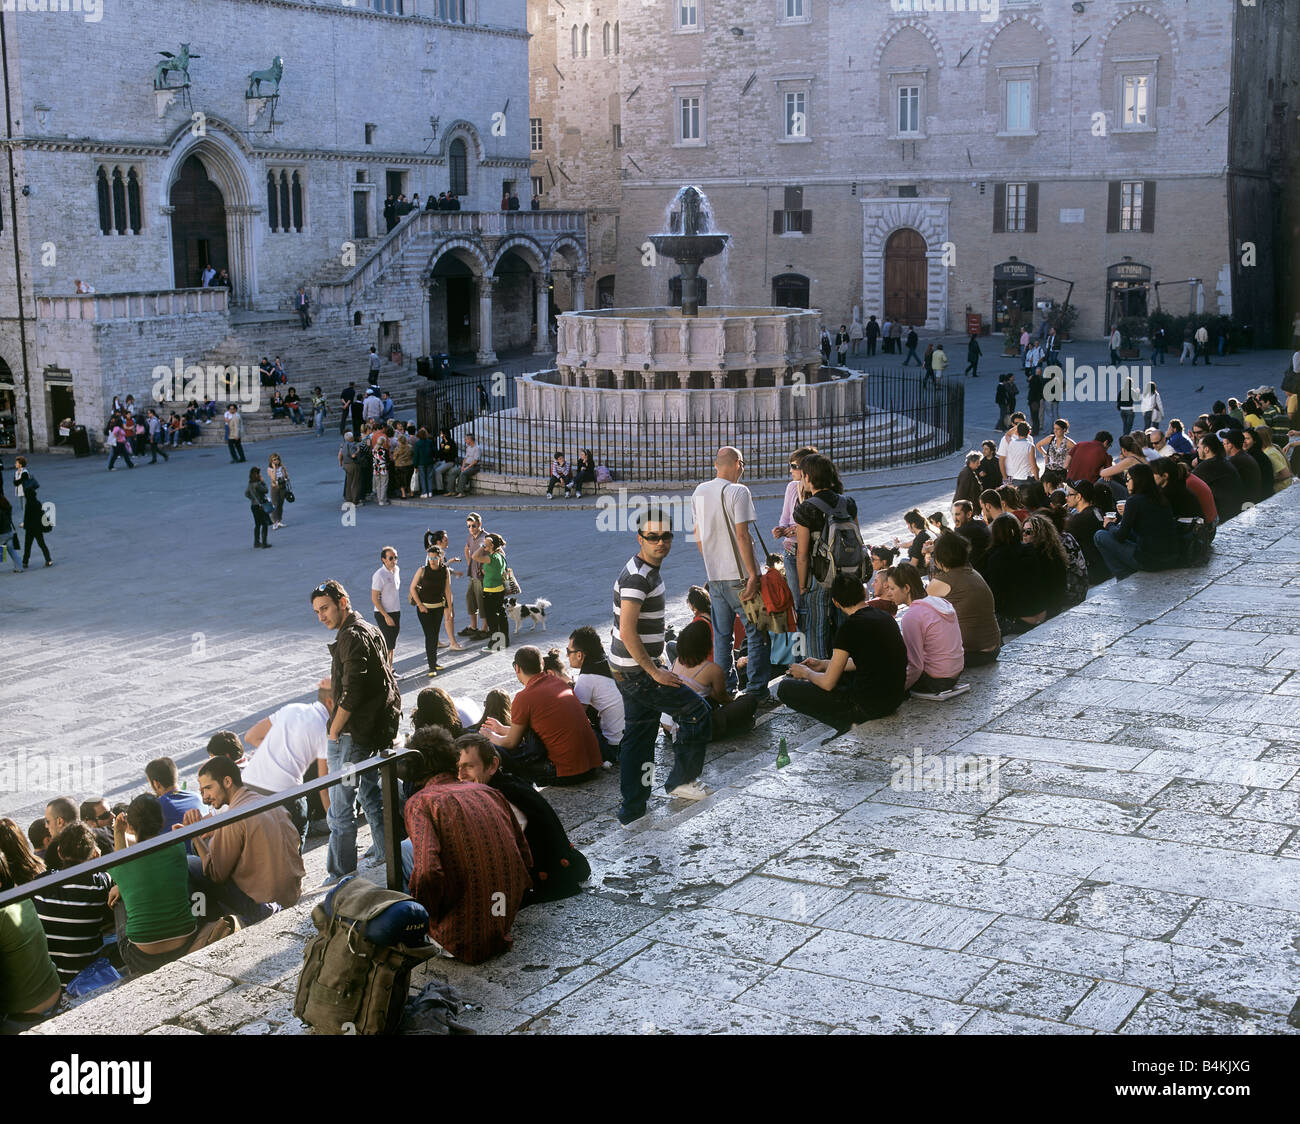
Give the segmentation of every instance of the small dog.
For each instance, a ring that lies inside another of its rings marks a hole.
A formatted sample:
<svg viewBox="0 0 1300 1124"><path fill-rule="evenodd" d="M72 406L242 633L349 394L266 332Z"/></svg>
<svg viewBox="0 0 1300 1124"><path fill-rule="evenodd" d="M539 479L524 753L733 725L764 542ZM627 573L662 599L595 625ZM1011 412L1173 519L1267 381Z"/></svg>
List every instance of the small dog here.
<svg viewBox="0 0 1300 1124"><path fill-rule="evenodd" d="M536 631L539 625L542 631L546 631L546 617L551 604L547 599L541 599L532 603L519 603L516 598L508 598L505 605L508 616L514 623L514 633L518 634L521 625L526 618L532 626L532 630Z"/></svg>

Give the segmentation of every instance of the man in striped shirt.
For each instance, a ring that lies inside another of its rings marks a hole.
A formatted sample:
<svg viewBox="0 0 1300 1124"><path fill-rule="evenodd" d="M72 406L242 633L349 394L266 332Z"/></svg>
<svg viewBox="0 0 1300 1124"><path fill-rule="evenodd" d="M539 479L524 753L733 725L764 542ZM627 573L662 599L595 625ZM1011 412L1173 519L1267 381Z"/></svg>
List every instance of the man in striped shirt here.
<svg viewBox="0 0 1300 1124"><path fill-rule="evenodd" d="M654 776L654 750L661 712L675 718L679 728L674 745L675 763L664 785L669 797L697 800L709 794L698 780L703 768L706 745L711 733L711 711L708 703L663 666L665 590L659 571L671 548L673 535L668 517L653 508L643 515L638 533L639 552L626 564L614 585L613 611L615 620L609 662L624 701L626 722L620 755L621 787L620 823L627 824L644 815Z"/></svg>

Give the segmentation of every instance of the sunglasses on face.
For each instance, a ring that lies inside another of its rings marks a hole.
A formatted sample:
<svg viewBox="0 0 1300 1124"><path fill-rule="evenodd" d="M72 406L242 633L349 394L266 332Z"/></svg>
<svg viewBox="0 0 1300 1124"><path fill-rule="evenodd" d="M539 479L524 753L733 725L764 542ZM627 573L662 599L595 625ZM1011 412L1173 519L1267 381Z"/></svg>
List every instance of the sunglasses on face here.
<svg viewBox="0 0 1300 1124"><path fill-rule="evenodd" d="M670 543L674 537L674 533L670 531L659 533L640 533L640 537L653 544L661 542Z"/></svg>

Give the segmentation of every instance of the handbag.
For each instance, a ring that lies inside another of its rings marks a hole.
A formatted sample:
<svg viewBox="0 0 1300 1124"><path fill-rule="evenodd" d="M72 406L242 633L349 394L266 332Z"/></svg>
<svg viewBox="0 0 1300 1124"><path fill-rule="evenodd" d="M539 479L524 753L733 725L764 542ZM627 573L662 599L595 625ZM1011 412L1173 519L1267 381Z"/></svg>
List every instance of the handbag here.
<svg viewBox="0 0 1300 1124"><path fill-rule="evenodd" d="M774 666L790 666L801 661L806 656L804 634L796 631L770 633L770 663Z"/></svg>
<svg viewBox="0 0 1300 1124"><path fill-rule="evenodd" d="M774 627L772 617L763 600L760 589L760 594L750 599L740 598L740 602L742 613L747 621L760 631L771 631ZM732 522L727 514L725 503L725 485L721 493L724 521L733 547L733 551L739 569L743 571L744 567L738 548L738 543Z"/></svg>
<svg viewBox="0 0 1300 1124"><path fill-rule="evenodd" d="M504 593L508 596L516 596L521 592L520 587L511 568L507 565L504 570L503 579Z"/></svg>
<svg viewBox="0 0 1300 1124"><path fill-rule="evenodd" d="M286 503L292 503L296 502L296 498L291 487L288 487L284 497Z"/></svg>

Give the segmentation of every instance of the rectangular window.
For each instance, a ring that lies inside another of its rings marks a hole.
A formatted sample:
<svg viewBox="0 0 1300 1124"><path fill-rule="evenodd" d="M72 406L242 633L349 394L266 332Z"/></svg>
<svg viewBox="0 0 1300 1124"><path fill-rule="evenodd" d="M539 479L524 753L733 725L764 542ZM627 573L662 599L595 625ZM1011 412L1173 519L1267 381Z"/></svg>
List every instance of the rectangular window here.
<svg viewBox="0 0 1300 1124"><path fill-rule="evenodd" d="M898 88L898 133L903 134L914 134L919 132L919 120L920 86L903 86Z"/></svg>
<svg viewBox="0 0 1300 1124"><path fill-rule="evenodd" d="M621 124L616 123L612 125L613 148L620 149L623 147L623 141L621 128Z"/></svg>
<svg viewBox="0 0 1300 1124"><path fill-rule="evenodd" d="M691 141L697 141L701 140L700 123L700 97L684 97L679 99L680 119L680 140L684 142Z"/></svg>
<svg viewBox="0 0 1300 1124"><path fill-rule="evenodd" d="M1139 231L1143 229L1144 181L1120 181L1120 231Z"/></svg>
<svg viewBox="0 0 1300 1124"><path fill-rule="evenodd" d="M1144 127L1148 126L1148 84L1149 80L1147 75L1126 75L1123 79L1122 123L1126 128Z"/></svg>
<svg viewBox="0 0 1300 1124"><path fill-rule="evenodd" d="M805 234L811 232L811 211L803 208L803 186L788 186L784 188L783 209L773 212L773 234L789 234L794 233Z"/></svg>
<svg viewBox="0 0 1300 1124"><path fill-rule="evenodd" d="M530 118L530 142L532 152L541 151L543 146L543 127L541 118Z"/></svg>
<svg viewBox="0 0 1300 1124"><path fill-rule="evenodd" d="M1031 113L1031 97L1032 83L1030 79L1011 79L1005 83L1006 97L1006 117L1005 132L1031 132L1033 127Z"/></svg>
<svg viewBox="0 0 1300 1124"><path fill-rule="evenodd" d="M388 14L403 14L403 7L402 0L372 0L372 5L375 11Z"/></svg>
<svg viewBox="0 0 1300 1124"><path fill-rule="evenodd" d="M540 198L543 195L544 185L543 177L537 176L531 177L532 189L533 196Z"/></svg>
<svg viewBox="0 0 1300 1124"><path fill-rule="evenodd" d="M1007 183L1006 190L1005 231L1010 232L1024 232L1028 187L1027 183Z"/></svg>
<svg viewBox="0 0 1300 1124"><path fill-rule="evenodd" d="M784 0L784 19L801 19L805 16L804 0Z"/></svg>
<svg viewBox="0 0 1300 1124"><path fill-rule="evenodd" d="M365 145L373 145L375 136L376 125L371 123L365 123L364 128Z"/></svg>
<svg viewBox="0 0 1300 1124"><path fill-rule="evenodd" d="M806 101L806 95L802 92L787 92L784 96L784 121L785 137L790 138L798 138L807 136Z"/></svg>
<svg viewBox="0 0 1300 1124"><path fill-rule="evenodd" d="M678 18L678 27L685 29L695 29L698 25L698 19L697 0L678 0L677 8Z"/></svg>

